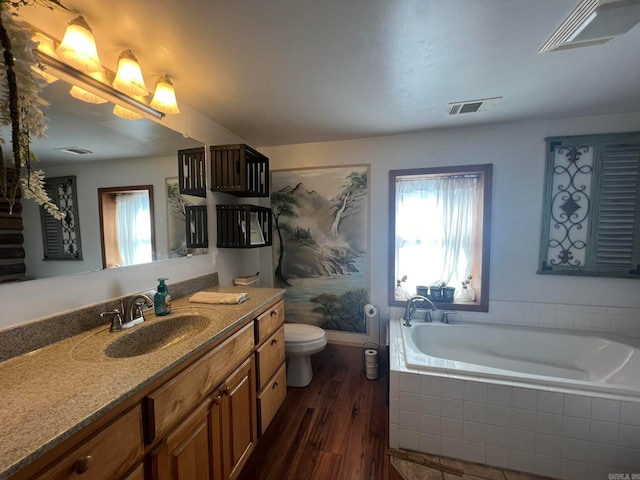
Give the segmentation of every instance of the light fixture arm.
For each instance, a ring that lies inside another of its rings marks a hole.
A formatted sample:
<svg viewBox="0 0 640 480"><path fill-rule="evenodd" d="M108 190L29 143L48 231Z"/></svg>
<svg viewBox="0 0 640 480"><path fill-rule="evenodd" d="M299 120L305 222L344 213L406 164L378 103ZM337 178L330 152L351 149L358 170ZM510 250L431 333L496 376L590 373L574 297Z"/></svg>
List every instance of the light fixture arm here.
<svg viewBox="0 0 640 480"><path fill-rule="evenodd" d="M40 51L36 51L36 55L38 59L51 74L69 83L80 87L126 108L132 108L145 115L159 119L163 118L165 114L117 90L111 86L103 83L80 71L63 62Z"/></svg>

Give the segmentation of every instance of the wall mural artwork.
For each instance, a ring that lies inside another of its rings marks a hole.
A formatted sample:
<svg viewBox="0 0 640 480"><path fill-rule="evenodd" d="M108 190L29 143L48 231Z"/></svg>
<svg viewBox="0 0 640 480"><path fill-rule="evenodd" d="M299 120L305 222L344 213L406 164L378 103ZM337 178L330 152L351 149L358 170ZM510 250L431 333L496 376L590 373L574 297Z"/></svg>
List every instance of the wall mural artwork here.
<svg viewBox="0 0 640 480"><path fill-rule="evenodd" d="M170 258L202 254L207 252L207 248L187 248L186 219L186 207L191 206L206 205L206 198L181 194L179 190L179 181L178 177L166 178L167 206L167 223L169 255Z"/></svg>
<svg viewBox="0 0 640 480"><path fill-rule="evenodd" d="M326 329L360 333L368 332L363 310L369 299L369 165L356 165L343 167L313 168L272 171L271 207L273 211L273 237L274 285L286 288L285 300L286 318L292 322L313 324Z"/></svg>

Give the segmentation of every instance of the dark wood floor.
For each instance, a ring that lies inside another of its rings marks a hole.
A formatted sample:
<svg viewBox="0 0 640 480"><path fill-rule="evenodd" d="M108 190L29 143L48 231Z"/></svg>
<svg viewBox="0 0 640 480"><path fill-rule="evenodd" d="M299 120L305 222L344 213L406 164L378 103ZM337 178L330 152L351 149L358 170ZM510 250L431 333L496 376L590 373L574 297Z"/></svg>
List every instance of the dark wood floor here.
<svg viewBox="0 0 640 480"><path fill-rule="evenodd" d="M388 415L386 403L386 376L374 381L368 381L360 370L322 365L315 372L312 383L305 388L289 388L286 400L264 435L240 475L239 480L388 480Z"/></svg>

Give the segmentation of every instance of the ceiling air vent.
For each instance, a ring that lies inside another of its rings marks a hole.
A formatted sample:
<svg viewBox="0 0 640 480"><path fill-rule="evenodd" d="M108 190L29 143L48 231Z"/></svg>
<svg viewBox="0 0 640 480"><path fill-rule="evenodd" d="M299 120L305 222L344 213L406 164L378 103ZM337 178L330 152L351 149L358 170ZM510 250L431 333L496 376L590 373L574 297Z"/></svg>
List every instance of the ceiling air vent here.
<svg viewBox="0 0 640 480"><path fill-rule="evenodd" d="M448 115L456 115L470 113L483 112L493 108L502 97L493 97L484 99L470 100L466 101L449 103L448 108Z"/></svg>
<svg viewBox="0 0 640 480"><path fill-rule="evenodd" d="M540 49L539 53L577 48L607 43L615 37L628 31L640 22L640 2L636 0L582 0L578 5L553 33Z"/></svg>
<svg viewBox="0 0 640 480"><path fill-rule="evenodd" d="M93 152L89 150L85 149L75 146L71 147L66 147L54 149L55 150L61 151L72 154L77 155L81 155L92 154Z"/></svg>

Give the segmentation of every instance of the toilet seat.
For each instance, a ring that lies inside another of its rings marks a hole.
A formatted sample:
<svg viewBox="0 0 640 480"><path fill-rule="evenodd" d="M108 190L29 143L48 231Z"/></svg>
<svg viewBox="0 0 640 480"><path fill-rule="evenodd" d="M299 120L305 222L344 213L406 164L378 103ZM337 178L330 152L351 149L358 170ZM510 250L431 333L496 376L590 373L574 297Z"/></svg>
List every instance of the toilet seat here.
<svg viewBox="0 0 640 480"><path fill-rule="evenodd" d="M313 354L323 349L327 342L325 331L319 327L307 324L285 323L285 349L288 354L302 353L307 354Z"/></svg>
<svg viewBox="0 0 640 480"><path fill-rule="evenodd" d="M318 340L326 336L324 330L316 326L308 324L285 323L285 340L292 342L302 342Z"/></svg>

